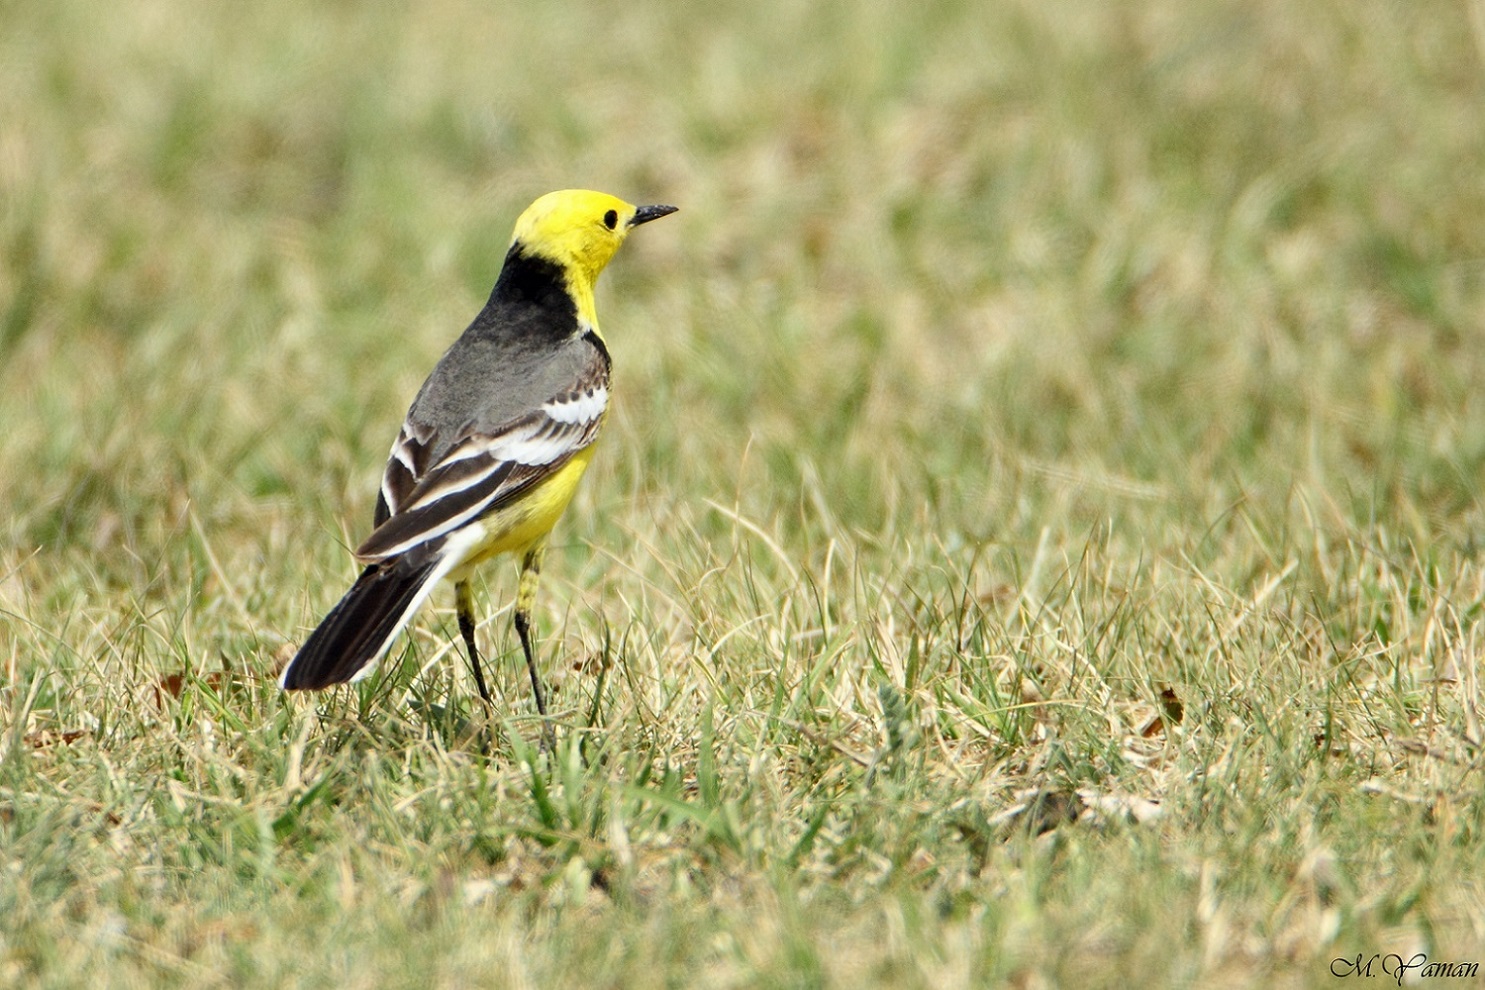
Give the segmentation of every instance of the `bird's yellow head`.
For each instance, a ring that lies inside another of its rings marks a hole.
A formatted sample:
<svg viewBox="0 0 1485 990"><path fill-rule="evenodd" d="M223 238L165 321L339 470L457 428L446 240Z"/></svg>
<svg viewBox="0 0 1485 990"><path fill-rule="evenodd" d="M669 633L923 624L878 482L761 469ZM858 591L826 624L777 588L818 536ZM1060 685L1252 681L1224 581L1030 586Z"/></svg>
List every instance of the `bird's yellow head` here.
<svg viewBox="0 0 1485 990"><path fill-rule="evenodd" d="M637 207L611 195L587 190L563 190L546 194L538 199L520 215L516 223L512 243L533 254L558 264L567 275L570 289L580 294L590 294L597 277L612 258L633 227L675 212L676 207L661 205Z"/></svg>

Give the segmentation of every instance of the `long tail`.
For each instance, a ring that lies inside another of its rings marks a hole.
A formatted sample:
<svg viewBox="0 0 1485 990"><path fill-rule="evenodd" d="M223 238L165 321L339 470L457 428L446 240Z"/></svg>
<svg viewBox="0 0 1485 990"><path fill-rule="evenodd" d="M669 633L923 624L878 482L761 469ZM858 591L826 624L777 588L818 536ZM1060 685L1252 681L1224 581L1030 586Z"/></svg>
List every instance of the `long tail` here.
<svg viewBox="0 0 1485 990"><path fill-rule="evenodd" d="M408 555L368 566L345 595L316 628L283 672L279 683L285 690L313 690L358 680L369 674L453 562L443 553Z"/></svg>

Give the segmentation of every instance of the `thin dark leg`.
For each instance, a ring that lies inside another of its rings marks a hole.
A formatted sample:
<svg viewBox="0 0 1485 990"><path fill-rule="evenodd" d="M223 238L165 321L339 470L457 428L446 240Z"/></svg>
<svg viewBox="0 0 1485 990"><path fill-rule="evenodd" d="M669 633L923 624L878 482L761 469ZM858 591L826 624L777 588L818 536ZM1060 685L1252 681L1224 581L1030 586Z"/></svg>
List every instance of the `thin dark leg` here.
<svg viewBox="0 0 1485 990"><path fill-rule="evenodd" d="M478 692L485 703L493 707L492 699L484 679L475 637L476 623L471 590L468 581L461 581L456 584L457 615L460 630L466 645Z"/></svg>
<svg viewBox="0 0 1485 990"><path fill-rule="evenodd" d="M521 612L516 612L514 621L522 646L532 685L538 712L545 719L547 712L544 691L537 671L529 629L530 619L528 615Z"/></svg>
<svg viewBox="0 0 1485 990"><path fill-rule="evenodd" d="M521 642L532 685L538 711L543 720L543 739L546 750L555 749L555 739L550 722L546 721L547 709L545 696L536 665L531 636L531 611L535 598L545 546L544 541L531 549L523 556L516 606L514 612L514 623Z"/></svg>

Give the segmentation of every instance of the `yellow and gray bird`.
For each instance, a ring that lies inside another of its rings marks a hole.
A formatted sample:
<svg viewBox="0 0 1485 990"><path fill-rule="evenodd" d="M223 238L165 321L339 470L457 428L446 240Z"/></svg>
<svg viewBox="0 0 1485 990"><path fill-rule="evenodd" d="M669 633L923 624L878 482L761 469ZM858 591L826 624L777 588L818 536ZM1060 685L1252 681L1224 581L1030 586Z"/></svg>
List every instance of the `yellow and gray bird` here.
<svg viewBox="0 0 1485 990"><path fill-rule="evenodd" d="M438 363L411 405L384 470L372 533L354 553L365 568L353 586L312 633L283 672L280 683L287 690L319 689L367 677L437 584L444 578L454 581L458 621L481 698L491 703L475 643L476 620L469 580L478 564L508 552L520 558L520 575L514 617L540 714L546 716L546 703L532 648L531 613L548 535L567 506L593 454L609 403L610 354L598 326L594 298L595 281L633 228L676 211L671 205L635 206L607 194L568 189L543 195L519 216L501 273L484 308Z"/></svg>

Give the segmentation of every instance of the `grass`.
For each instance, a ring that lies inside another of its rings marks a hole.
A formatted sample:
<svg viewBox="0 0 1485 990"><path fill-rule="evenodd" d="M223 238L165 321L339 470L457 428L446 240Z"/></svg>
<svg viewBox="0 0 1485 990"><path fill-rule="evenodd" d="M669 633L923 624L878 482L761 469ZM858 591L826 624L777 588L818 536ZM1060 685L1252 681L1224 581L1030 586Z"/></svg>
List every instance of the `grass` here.
<svg viewBox="0 0 1485 990"><path fill-rule="evenodd" d="M1255 2L634 5L501 9L443 0L414 6L98 4L0 4L0 984L26 986L1332 986L1332 960L1392 952L1467 963L1485 958L1480 708L1485 367L1485 136L1485 7L1358 0ZM540 192L575 184L683 208L630 242L599 290L619 391L606 442L550 553L537 624L562 742L544 755L509 620L512 567L490 568L484 640L497 659L498 713L480 712L444 598L369 685L313 698L284 697L272 674L349 582L387 444L420 380L488 292L515 214Z"/></svg>

